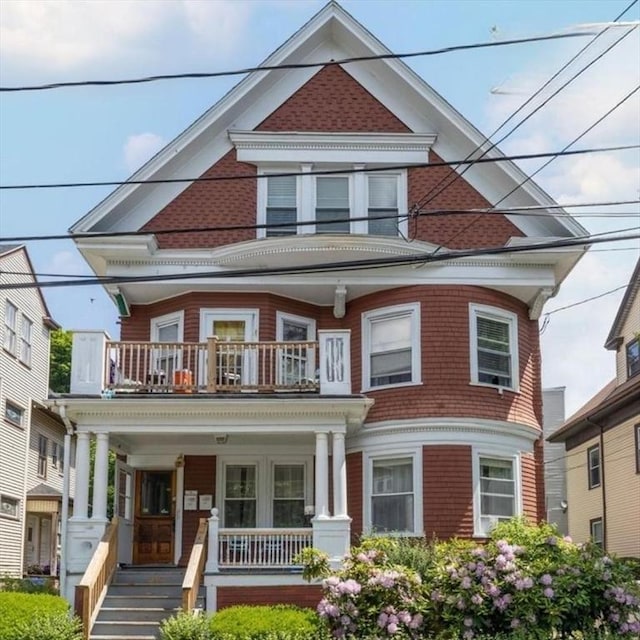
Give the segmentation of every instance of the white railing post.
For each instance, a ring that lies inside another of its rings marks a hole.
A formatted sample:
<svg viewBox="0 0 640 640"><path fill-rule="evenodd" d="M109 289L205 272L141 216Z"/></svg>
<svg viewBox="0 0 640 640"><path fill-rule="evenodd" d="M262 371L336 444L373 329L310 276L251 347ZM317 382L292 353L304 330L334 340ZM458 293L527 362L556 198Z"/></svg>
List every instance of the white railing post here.
<svg viewBox="0 0 640 640"><path fill-rule="evenodd" d="M350 344L350 330L318 330L319 339L320 395L351 395L351 383L350 360L351 355Z"/></svg>
<svg viewBox="0 0 640 640"><path fill-rule="evenodd" d="M211 516L208 520L208 524L209 528L208 533L208 551L206 567L206 573L215 573L219 572L219 518L218 514L219 512L217 508L213 508L211 511Z"/></svg>
<svg viewBox="0 0 640 640"><path fill-rule="evenodd" d="M106 342L111 339L104 331L74 331L72 339L72 347L70 393L75 394L100 395L105 385L106 361Z"/></svg>

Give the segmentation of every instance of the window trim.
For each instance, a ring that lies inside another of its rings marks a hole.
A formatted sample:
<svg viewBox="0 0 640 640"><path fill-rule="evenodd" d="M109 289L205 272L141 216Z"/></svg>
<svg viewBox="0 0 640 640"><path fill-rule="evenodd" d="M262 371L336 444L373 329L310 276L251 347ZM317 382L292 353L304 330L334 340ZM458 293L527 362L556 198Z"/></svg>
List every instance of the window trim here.
<svg viewBox="0 0 640 640"><path fill-rule="evenodd" d="M634 425L635 443L636 474L640 474L640 423Z"/></svg>
<svg viewBox="0 0 640 640"><path fill-rule="evenodd" d="M520 374L519 363L518 320L517 314L497 307L473 303L469 303L469 336L470 358L470 385L479 386L519 393ZM496 385L480 381L478 367L478 340L477 321L478 317L483 317L488 319L507 323L509 327L509 340L511 363L512 384L510 386Z"/></svg>
<svg viewBox="0 0 640 640"><path fill-rule="evenodd" d="M590 538L593 543L601 548L603 547L604 541L604 525L602 517L598 517L589 520L589 524ZM601 536L599 542L594 534L594 526L600 525L601 529Z"/></svg>
<svg viewBox="0 0 640 640"><path fill-rule="evenodd" d="M5 351L15 357L17 356L17 349L18 341L17 337L18 319L18 307L6 298L5 303L4 330L3 343L3 347ZM9 311L10 307L13 311L13 323L9 325Z"/></svg>
<svg viewBox="0 0 640 640"><path fill-rule="evenodd" d="M589 490L601 487L602 476L601 478L601 470L602 464L601 453L599 443L587 448L587 470L588 488ZM592 483L591 471L596 468L595 464L592 468L591 459L591 454L597 451L598 455L598 462L597 466L598 470L598 479L597 483Z"/></svg>
<svg viewBox="0 0 640 640"><path fill-rule="evenodd" d="M640 375L640 358L639 356L637 368L638 366L638 370L633 373L631 371L630 361L629 359L630 347L637 346L640 352L640 338L636 338L627 343L625 349L625 362L626 366L627 378L631 378Z"/></svg>
<svg viewBox="0 0 640 640"><path fill-rule="evenodd" d="M150 336L151 342L159 342L158 338L160 329L177 323L178 327L178 333L177 342L184 342L184 309L159 316L150 319Z"/></svg>
<svg viewBox="0 0 640 640"><path fill-rule="evenodd" d="M39 432L36 432L38 445L37 452L38 450L37 463L37 475L39 478L46 479L47 477L49 454L49 438L45 435Z"/></svg>
<svg viewBox="0 0 640 640"><path fill-rule="evenodd" d="M5 405L3 415L4 420L9 423L20 428L24 429L25 409L19 405L7 399L6 398ZM20 414L20 419L17 421L7 416L7 411L8 407L14 408L15 412Z"/></svg>
<svg viewBox="0 0 640 640"><path fill-rule="evenodd" d="M278 457L269 457L268 461L269 467L269 482L268 486L269 502L269 517L270 527L275 528L273 523L274 519L274 510L276 498L275 495L275 470L276 466L301 466L303 469L303 512L306 507L313 504L314 500L310 495L310 488L311 484L310 477L313 467L310 467L306 458L300 459L296 457L289 460L282 459ZM282 527L283 529L296 527Z"/></svg>
<svg viewBox="0 0 640 640"><path fill-rule="evenodd" d="M489 533L483 531L481 520L482 517L480 463L481 458L485 458L493 460L510 461L512 466L514 481L514 512L512 517L521 516L523 512L522 481L522 471L521 458L519 453L511 454L507 453L503 453L495 449L492 450L488 449L472 447L473 518L474 524L474 531L473 536L480 538L489 538Z"/></svg>
<svg viewBox="0 0 640 640"><path fill-rule="evenodd" d="M414 531L394 531L380 532L379 535L389 536L424 536L423 498L422 446L411 448L385 449L384 452L373 451L363 453L363 531L370 535L376 535L372 523L373 473L374 461L400 459L404 458L411 459L413 464L414 526Z"/></svg>
<svg viewBox="0 0 640 640"><path fill-rule="evenodd" d="M21 362L27 367L31 366L33 339L33 331L34 323L23 313L21 317L20 347L18 357ZM24 334L27 327L28 329L28 336Z"/></svg>
<svg viewBox="0 0 640 640"><path fill-rule="evenodd" d="M0 504L3 500L7 499L15 502L16 506L16 515L11 514L7 513L0 509L0 517L3 518L9 519L13 521L20 521L21 499L11 494L3 491L0 495Z"/></svg>
<svg viewBox="0 0 640 640"><path fill-rule="evenodd" d="M421 302L410 303L379 308L363 312L361 318L362 392L392 388L420 385L422 384L421 361L422 356L421 339ZM412 376L410 381L384 385L371 385L370 366L371 355L370 351L371 329L371 321L382 318L399 317L409 315L411 319L411 362Z"/></svg>
<svg viewBox="0 0 640 640"><path fill-rule="evenodd" d="M296 180L297 223L308 223L297 225L295 234L289 235L318 234L316 227L316 181L319 176L309 174L313 170L340 170L349 171L366 168L367 164L357 163L347 163L314 165L300 162L295 164L263 165L258 167L258 175L267 176L271 174L286 173L290 172L299 174ZM326 177L344 177L348 178L350 218L364 218L358 221L351 221L348 235L368 235L368 218L369 190L367 174L361 173L332 174ZM407 236L408 230L408 173L406 169L395 169L391 168L380 175L397 176L398 220L398 233L395 237ZM268 179L258 180L256 221L258 225L265 225L267 221L267 201ZM278 238L290 236L267 236L267 229L258 227L255 238ZM377 235L372 237L390 237Z"/></svg>

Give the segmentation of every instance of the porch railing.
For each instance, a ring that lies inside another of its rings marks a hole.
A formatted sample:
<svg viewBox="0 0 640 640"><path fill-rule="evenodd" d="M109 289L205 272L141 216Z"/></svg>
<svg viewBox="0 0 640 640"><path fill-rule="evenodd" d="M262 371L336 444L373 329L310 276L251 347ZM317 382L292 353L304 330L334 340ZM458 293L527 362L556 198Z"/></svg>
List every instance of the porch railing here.
<svg viewBox="0 0 640 640"><path fill-rule="evenodd" d="M317 391L319 387L317 372L317 359L318 343L313 341L295 342L250 342L222 341L213 336L207 342L189 343L145 342L126 342L106 341L105 366L103 389L118 391L141 392L171 392L175 393L253 391L261 392L276 391Z"/></svg>
<svg viewBox="0 0 640 640"><path fill-rule="evenodd" d="M202 579L205 564L207 543L208 525L207 519L201 517L182 585L182 609L185 611L192 611L195 607Z"/></svg>
<svg viewBox="0 0 640 640"><path fill-rule="evenodd" d="M90 638L91 629L113 576L117 565L118 535L118 521L115 517L112 522L108 525L80 582L75 589L75 612L81 620L83 637L86 640Z"/></svg>
<svg viewBox="0 0 640 640"><path fill-rule="evenodd" d="M218 533L218 561L220 569L231 568L280 568L296 566L294 562L294 557L305 548L313 546L313 534L311 528L289 529L277 529L220 529Z"/></svg>

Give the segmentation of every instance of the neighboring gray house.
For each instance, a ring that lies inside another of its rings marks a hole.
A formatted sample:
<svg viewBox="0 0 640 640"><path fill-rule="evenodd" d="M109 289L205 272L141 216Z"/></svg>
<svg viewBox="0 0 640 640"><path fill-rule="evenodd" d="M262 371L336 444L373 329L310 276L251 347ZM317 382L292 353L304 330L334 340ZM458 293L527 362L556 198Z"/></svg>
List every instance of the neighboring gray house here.
<svg viewBox="0 0 640 640"><path fill-rule="evenodd" d="M545 442L544 453L545 502L546 518L548 522L557 524L561 532L566 535L568 531L566 473L566 452L563 443L553 443ZM563 424L565 419L565 387L543 389L543 431L545 440Z"/></svg>
<svg viewBox="0 0 640 640"><path fill-rule="evenodd" d="M28 570L54 574L57 570L58 534L62 507L65 429L59 417L51 413L43 404L48 395L50 331L59 327L51 318L39 288L0 289L0 437L0 574L21 575ZM31 263L25 247L21 245L0 245L0 284L15 284L35 279ZM74 472L70 476L70 495L73 495Z"/></svg>

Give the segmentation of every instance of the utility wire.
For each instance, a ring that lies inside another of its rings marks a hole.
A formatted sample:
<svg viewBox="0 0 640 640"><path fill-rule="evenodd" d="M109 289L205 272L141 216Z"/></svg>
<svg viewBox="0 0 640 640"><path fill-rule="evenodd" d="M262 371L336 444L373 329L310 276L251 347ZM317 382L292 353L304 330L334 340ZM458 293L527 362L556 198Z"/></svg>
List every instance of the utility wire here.
<svg viewBox="0 0 640 640"><path fill-rule="evenodd" d="M83 286L90 284L113 284L158 282L213 278L222 278L261 277L275 275L291 275L336 272L410 265L424 265L432 263L478 256L512 254L558 248L576 247L609 242L614 242L640 238L639 227L633 227L629 229L618 230L618 233L631 230L637 233L613 236L609 231L587 237L566 239L525 245L488 247L479 249L449 251L445 253L423 253L410 256L401 256L322 263L312 265L276 267L265 269L239 269L235 270L192 273L181 273L141 276L117 276L78 280L10 283L0 284L0 290L42 287Z"/></svg>
<svg viewBox="0 0 640 640"><path fill-rule="evenodd" d="M148 83L167 80L213 78L242 75L262 71L300 69L332 66L378 60L398 59L438 55L453 52L506 46L588 36L595 32L581 31L498 41L449 46L437 49L403 53L391 53L375 55L349 57L337 60L303 63L291 63L275 65L264 65L233 70L213 72L204 72L165 74L134 78L109 80L89 80L60 82L37 85L30 85L7 87L0 87L0 92L16 92L39 91L73 87L128 85Z"/></svg>
<svg viewBox="0 0 640 640"><path fill-rule="evenodd" d="M395 220L406 217L405 213L371 217L367 216L359 216L336 218L328 220L304 221L296 221L280 223L272 223L194 227L112 232L89 232L73 234L65 234L0 237L0 243L41 241L111 237L123 237L212 232L241 231L249 230L254 231L315 225L319 226L338 223L390 219ZM640 204L640 200L624 200L618 201L567 204L561 205L534 205L523 207L456 209L443 209L426 211L419 214L426 217L460 215L475 215L480 213L492 216L501 215L509 215L539 217L585 217L638 218L640 212L614 213L560 213L547 210L551 209L617 206L631 204ZM227 217L232 217L230 213Z"/></svg>
<svg viewBox="0 0 640 640"><path fill-rule="evenodd" d="M547 312L542 315L549 316L558 312L566 310L601 298L610 295L619 291L627 288L629 284L626 284L585 299L583 299L575 302L562 307L557 308Z"/></svg>
<svg viewBox="0 0 640 640"><path fill-rule="evenodd" d="M376 173L394 171L402 169L425 168L477 163L490 163L538 159L567 155L568 156L602 152L621 151L636 149L640 146L640 145L620 145L576 150L564 152L549 152L484 158L473 160L443 161L369 167L309 171L305 173L297 172L282 172L263 174L248 174L217 176L207 176L180 178L171 178L136 180L119 180L55 183L47 183L0 185L0 190L24 190L111 186L185 183L248 180L258 180L273 177L293 177L314 175L318 176L331 175L344 175L360 173Z"/></svg>
<svg viewBox="0 0 640 640"><path fill-rule="evenodd" d="M529 104L583 53L588 48L613 26L609 25L606 29L596 34L594 38L581 49L549 79L524 102L468 155L466 159L470 159L474 154L481 150L484 145ZM632 32L634 28L631 28L556 90L524 118L504 135L481 153L480 159L511 135L558 94ZM464 175L474 163L466 166L462 172L457 173L457 169L462 165L456 166L456 172L451 181L447 175L441 179L415 206L416 210L432 201L441 193ZM614 19L615 23L636 4L639 0L634 0ZM444 187L433 193L441 184L449 179Z"/></svg>

